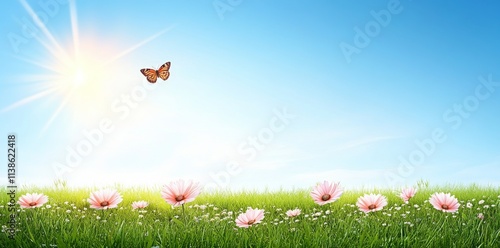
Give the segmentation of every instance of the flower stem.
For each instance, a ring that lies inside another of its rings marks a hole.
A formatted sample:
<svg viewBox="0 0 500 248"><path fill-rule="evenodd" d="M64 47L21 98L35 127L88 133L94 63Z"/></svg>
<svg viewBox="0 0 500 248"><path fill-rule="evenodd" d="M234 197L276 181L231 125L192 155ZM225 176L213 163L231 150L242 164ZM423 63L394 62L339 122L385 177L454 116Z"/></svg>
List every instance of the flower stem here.
<svg viewBox="0 0 500 248"><path fill-rule="evenodd" d="M186 218L184 204L182 204L182 214L184 219L184 223L187 224L186 222Z"/></svg>

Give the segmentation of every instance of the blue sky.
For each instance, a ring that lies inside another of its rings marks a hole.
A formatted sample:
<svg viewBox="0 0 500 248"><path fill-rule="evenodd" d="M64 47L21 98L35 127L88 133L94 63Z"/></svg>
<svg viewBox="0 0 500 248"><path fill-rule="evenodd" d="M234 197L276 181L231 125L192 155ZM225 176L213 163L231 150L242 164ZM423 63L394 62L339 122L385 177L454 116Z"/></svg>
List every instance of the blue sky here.
<svg viewBox="0 0 500 248"><path fill-rule="evenodd" d="M494 1L486 1L481 4L420 1L371 1L367 4L329 1L200 1L196 3L180 3L176 1L148 1L137 3L126 1L107 1L98 5L87 1L47 1L48 6L35 1L22 0L5 3L1 17L3 72L0 76L0 134L17 133L18 183L23 184L49 185L60 176L72 186L121 184L130 185L160 185L178 178L199 180L210 188L252 189L307 188L322 180L340 181L345 187L395 187L414 185L420 178L436 185L477 183L487 185L500 185L500 113L500 48L500 20L497 15L500 4ZM149 85L139 70L143 68L157 68L168 60L172 63L170 79ZM43 24L33 22L32 13L36 13ZM6 160L6 150L0 156Z"/></svg>

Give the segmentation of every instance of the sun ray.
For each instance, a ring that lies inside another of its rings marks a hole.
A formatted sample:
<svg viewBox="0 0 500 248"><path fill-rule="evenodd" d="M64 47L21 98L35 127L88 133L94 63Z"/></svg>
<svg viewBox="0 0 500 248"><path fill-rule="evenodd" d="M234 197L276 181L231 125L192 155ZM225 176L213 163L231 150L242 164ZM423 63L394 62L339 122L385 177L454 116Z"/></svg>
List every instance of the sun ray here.
<svg viewBox="0 0 500 248"><path fill-rule="evenodd" d="M12 57L20 60L31 64L34 65L38 66L38 67L46 69L52 71L52 72L61 73L61 70L56 67L47 65L48 64L43 64L42 62L38 62L33 60L30 60L26 58L23 58L18 56L14 56Z"/></svg>
<svg viewBox="0 0 500 248"><path fill-rule="evenodd" d="M76 60L80 59L79 58L80 40L79 36L78 23L77 17L76 4L74 0L70 0L69 3L71 22L71 24L73 37L74 51Z"/></svg>
<svg viewBox="0 0 500 248"><path fill-rule="evenodd" d="M16 80L16 82L20 82L21 83L25 82L30 83L34 85L38 85L42 84L44 85L48 85L52 88L57 88L50 82L59 79L59 75L49 74L25 74L27 75L22 75L14 77Z"/></svg>
<svg viewBox="0 0 500 248"><path fill-rule="evenodd" d="M58 51L56 51L54 47L49 45L48 43L42 40L39 36L35 35L31 36L37 41L51 54L58 60L64 62L61 57L61 56L57 55L59 54ZM26 25L22 23L23 22L19 20L17 21L19 25ZM18 57L14 55L13 55L13 57Z"/></svg>
<svg viewBox="0 0 500 248"><path fill-rule="evenodd" d="M9 111L13 109L28 103L32 101L47 95L51 93L56 90L58 90L56 88L52 88L46 90L30 96L22 99L21 100L10 105L1 110L0 112L4 112Z"/></svg>
<svg viewBox="0 0 500 248"><path fill-rule="evenodd" d="M177 25L171 25L163 30L149 37L127 49L113 57L109 60L104 63L103 66L107 65L126 55L153 40L160 36L166 32L174 28Z"/></svg>
<svg viewBox="0 0 500 248"><path fill-rule="evenodd" d="M50 52L58 59L66 63L70 60L68 55L65 51L56 40L47 28L39 18L37 14L35 13L31 7L26 1L27 0L19 0L22 5L25 9L33 18L35 25L37 25L42 31L52 44L54 46L58 53L56 53L53 49L49 49ZM34 36L42 45L46 46L48 44L44 44L46 43L40 41L38 37Z"/></svg>

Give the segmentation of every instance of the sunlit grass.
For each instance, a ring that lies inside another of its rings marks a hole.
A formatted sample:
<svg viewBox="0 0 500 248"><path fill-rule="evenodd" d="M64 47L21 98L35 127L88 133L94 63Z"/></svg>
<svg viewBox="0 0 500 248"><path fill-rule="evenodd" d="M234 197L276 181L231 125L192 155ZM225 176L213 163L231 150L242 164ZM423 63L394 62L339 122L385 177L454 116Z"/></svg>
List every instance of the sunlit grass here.
<svg viewBox="0 0 500 248"><path fill-rule="evenodd" d="M20 210L18 220L16 239L10 241L4 231L0 237L1 247L282 247L500 247L500 192L499 188L471 186L420 187L415 197L405 205L394 190L378 189L352 191L346 190L338 201L322 206L315 204L309 194L309 190L266 192L233 192L201 193L194 202L186 204L184 216L180 207L173 208L160 197L160 188L133 188L115 187L124 197L118 208L103 211L91 209L86 200L95 188L74 189L63 187L25 187L20 189L17 198L26 193L43 193L49 197L49 202L40 208ZM428 201L433 192L449 192L459 199L461 205L458 213L444 213L434 209ZM359 211L355 204L358 197L366 193L381 193L388 198L389 203L383 210L366 214ZM247 229L235 227L235 218L249 207L265 209L265 217L262 223ZM7 209L8 194L2 189L0 197L0 214L4 230L10 213ZM132 210L131 203L139 200L144 200L150 203L144 211ZM285 211L296 208L302 209L302 213L294 218L287 217ZM484 220L477 217L480 212L484 215Z"/></svg>

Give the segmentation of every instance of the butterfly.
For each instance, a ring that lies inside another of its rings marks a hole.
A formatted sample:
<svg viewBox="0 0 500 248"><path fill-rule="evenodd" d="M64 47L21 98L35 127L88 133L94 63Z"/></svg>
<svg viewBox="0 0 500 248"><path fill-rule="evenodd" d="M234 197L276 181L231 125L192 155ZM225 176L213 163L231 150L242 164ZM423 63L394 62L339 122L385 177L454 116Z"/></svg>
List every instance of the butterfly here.
<svg viewBox="0 0 500 248"><path fill-rule="evenodd" d="M164 81L168 79L170 74L169 69L171 64L170 62L166 62L157 70L148 68L142 69L140 71L147 79L150 83L156 83L158 77L160 77Z"/></svg>

